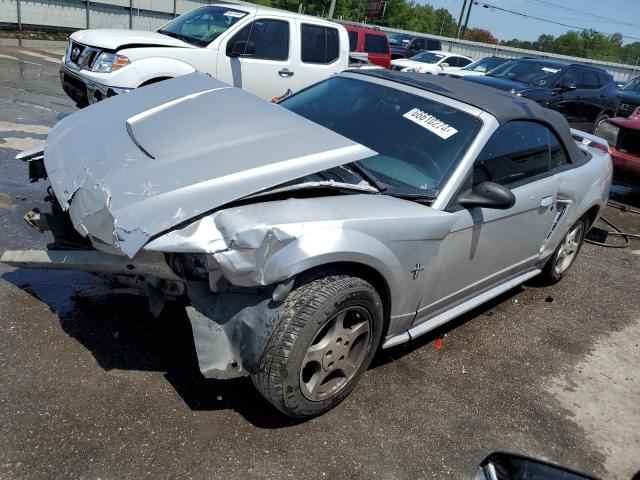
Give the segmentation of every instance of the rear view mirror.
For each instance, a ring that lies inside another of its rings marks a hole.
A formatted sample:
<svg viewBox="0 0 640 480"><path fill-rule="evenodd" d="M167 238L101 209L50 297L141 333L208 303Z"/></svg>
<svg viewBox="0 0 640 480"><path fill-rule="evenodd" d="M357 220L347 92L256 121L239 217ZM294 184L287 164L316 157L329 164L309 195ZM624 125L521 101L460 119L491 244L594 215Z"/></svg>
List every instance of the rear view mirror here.
<svg viewBox="0 0 640 480"><path fill-rule="evenodd" d="M489 181L485 181L475 186L471 189L461 194L458 199L459 204L467 208L477 207L484 208L500 209L505 210L510 208L515 205L516 200L514 194L505 186Z"/></svg>
<svg viewBox="0 0 640 480"><path fill-rule="evenodd" d="M255 55L255 43L247 41L242 41L238 41L233 44L228 54L229 57L234 58Z"/></svg>
<svg viewBox="0 0 640 480"><path fill-rule="evenodd" d="M599 480L601 479L560 466L520 455L501 452L496 452L485 458L478 468L474 480L528 480L532 479L549 480Z"/></svg>
<svg viewBox="0 0 640 480"><path fill-rule="evenodd" d="M445 63L441 63L440 66L444 68L451 66L448 64L450 63L443 62Z"/></svg>

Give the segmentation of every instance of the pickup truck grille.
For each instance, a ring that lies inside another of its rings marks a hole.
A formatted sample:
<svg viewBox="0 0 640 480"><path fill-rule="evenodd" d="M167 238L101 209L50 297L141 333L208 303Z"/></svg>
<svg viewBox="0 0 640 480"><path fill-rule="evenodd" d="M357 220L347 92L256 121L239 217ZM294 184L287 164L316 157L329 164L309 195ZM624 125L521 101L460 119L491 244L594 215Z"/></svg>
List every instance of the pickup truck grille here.
<svg viewBox="0 0 640 480"><path fill-rule="evenodd" d="M91 69L94 63L101 51L100 49L83 45L74 41L70 41L65 58L65 63L77 70L86 69Z"/></svg>

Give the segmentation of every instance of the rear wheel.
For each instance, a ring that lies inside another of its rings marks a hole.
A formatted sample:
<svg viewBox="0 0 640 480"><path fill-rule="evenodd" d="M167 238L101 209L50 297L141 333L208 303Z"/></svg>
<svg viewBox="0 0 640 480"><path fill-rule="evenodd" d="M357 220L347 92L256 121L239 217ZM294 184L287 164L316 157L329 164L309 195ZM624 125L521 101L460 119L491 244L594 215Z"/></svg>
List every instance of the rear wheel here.
<svg viewBox="0 0 640 480"><path fill-rule="evenodd" d="M596 119L593 126L593 132L595 132L600 125L610 119L610 115L607 113L601 113Z"/></svg>
<svg viewBox="0 0 640 480"><path fill-rule="evenodd" d="M269 341L257 371L251 378L259 392L278 409L290 417L303 418L317 416L330 410L347 397L368 367L378 347L383 327L383 313L381 300L375 289L363 279L337 273L330 273L323 276L316 276L301 283L289 296L285 302L285 315Z"/></svg>
<svg viewBox="0 0 640 480"><path fill-rule="evenodd" d="M569 230L543 269L541 276L544 281L549 284L557 283L565 276L574 262L582 246L587 229L587 222L585 216L574 224Z"/></svg>

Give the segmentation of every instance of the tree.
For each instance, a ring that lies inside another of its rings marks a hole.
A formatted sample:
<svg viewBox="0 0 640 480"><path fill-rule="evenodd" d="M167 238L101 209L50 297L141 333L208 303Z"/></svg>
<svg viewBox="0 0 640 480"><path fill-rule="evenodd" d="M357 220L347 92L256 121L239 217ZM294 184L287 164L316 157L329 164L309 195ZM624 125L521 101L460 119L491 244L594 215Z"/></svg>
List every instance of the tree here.
<svg viewBox="0 0 640 480"><path fill-rule="evenodd" d="M472 28L465 33L465 39L471 41L493 44L498 44L498 40L493 35L490 31L484 29L478 28Z"/></svg>

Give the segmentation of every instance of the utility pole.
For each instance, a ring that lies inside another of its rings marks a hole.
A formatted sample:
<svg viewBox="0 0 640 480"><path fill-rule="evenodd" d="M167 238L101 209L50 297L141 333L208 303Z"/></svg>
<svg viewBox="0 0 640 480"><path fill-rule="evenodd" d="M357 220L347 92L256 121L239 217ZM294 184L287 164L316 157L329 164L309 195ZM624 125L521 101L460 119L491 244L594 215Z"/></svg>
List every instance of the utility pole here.
<svg viewBox="0 0 640 480"><path fill-rule="evenodd" d="M469 0L469 4L468 8L464 25L462 29L462 33L461 37L463 40L467 29L471 11L474 1L475 0Z"/></svg>
<svg viewBox="0 0 640 480"><path fill-rule="evenodd" d="M328 15L328 19L332 19L333 17L336 4L336 0L331 0L331 2Z"/></svg>
<svg viewBox="0 0 640 480"><path fill-rule="evenodd" d="M465 10L467 5L467 0L464 0L462 8L460 14L458 24L457 33L456 38L460 38L461 34L462 23L464 15Z"/></svg>

